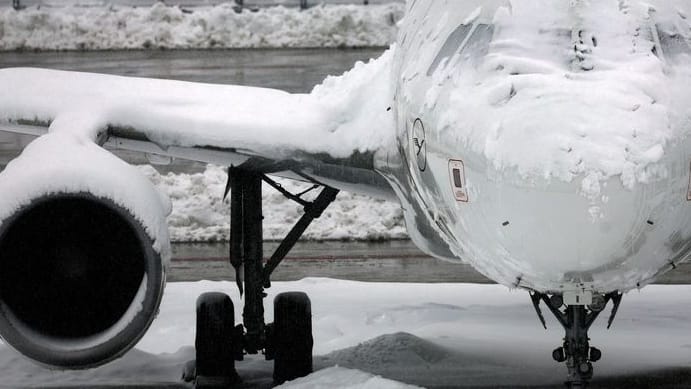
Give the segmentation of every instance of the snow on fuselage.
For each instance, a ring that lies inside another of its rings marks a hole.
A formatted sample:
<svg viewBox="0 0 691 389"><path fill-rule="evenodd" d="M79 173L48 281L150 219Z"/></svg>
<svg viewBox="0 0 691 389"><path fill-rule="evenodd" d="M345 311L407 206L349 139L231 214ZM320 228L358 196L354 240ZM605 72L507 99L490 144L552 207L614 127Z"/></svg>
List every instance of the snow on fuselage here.
<svg viewBox="0 0 691 389"><path fill-rule="evenodd" d="M438 257L467 262L492 279L506 285L549 291L569 290L581 284L598 292L625 291L648 284L657 275L687 259L691 250L691 196L689 184L691 109L681 104L691 98L690 29L684 11L691 12L691 7L680 2L653 2L653 7L637 1L559 2L545 0L521 1L453 1L419 0L410 2L397 45L394 70L396 89L397 150L378 157L378 169L387 177L402 200L410 235L421 248Z"/></svg>

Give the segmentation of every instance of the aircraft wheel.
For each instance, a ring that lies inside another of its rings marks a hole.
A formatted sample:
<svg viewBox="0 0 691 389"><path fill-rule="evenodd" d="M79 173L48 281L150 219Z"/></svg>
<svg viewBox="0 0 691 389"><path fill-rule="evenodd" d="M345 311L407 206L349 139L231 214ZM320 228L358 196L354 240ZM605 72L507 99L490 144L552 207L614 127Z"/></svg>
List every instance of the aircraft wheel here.
<svg viewBox="0 0 691 389"><path fill-rule="evenodd" d="M197 300L196 319L196 337L195 341L196 355L195 373L196 377L195 388L225 387L239 380L235 368L233 341L234 325L234 307L230 297L222 293L211 292L202 294Z"/></svg>
<svg viewBox="0 0 691 389"><path fill-rule="evenodd" d="M312 372L312 351L313 347L311 303L307 295L301 292L280 293L274 300L274 322L271 327L272 355L274 359L274 371L273 376L275 384L281 384L287 381L306 376Z"/></svg>

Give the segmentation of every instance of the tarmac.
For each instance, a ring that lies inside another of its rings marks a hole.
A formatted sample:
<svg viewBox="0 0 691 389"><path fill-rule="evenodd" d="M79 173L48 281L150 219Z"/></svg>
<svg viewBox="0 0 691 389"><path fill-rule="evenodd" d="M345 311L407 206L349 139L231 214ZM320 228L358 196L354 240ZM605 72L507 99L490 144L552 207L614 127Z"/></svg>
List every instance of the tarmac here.
<svg viewBox="0 0 691 389"><path fill-rule="evenodd" d="M368 282L457 283L476 283L483 284L494 283L467 264L446 262L424 254L409 239L398 241L366 242L348 242L332 241L320 242L304 241L298 243L272 275L273 281L293 281L308 277L319 277ZM173 257L168 275L168 281L226 280L235 281L235 273L229 263L229 247L228 243L202 244L178 244L173 245ZM655 284L691 284L691 263L685 263L661 277ZM278 242L265 242L264 247L265 257L269 258Z"/></svg>

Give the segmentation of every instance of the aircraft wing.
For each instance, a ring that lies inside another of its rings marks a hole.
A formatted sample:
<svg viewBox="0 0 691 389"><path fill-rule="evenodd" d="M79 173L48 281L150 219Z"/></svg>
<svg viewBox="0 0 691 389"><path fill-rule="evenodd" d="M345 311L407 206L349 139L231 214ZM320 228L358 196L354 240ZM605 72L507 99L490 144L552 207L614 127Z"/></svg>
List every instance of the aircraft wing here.
<svg viewBox="0 0 691 389"><path fill-rule="evenodd" d="M171 250L167 218L173 208L169 198L157 189L141 171L120 159L107 149L123 149L166 158L171 157L237 167L266 174L278 175L383 198L393 198L392 189L374 169L374 153L389 146L394 139L389 76L390 52L378 60L357 66L341 77L329 78L310 94L290 94L275 90L23 68L0 69L0 131L38 136L0 172L0 337L24 355L44 365L61 368L89 368L111 361L133 347L152 323L162 297ZM256 185L246 185L231 198L231 208L240 205L238 237L256 250L257 228L245 234L245 226L255 219L243 217L245 210L261 218ZM324 188L288 236L296 237L335 192Z"/></svg>
<svg viewBox="0 0 691 389"><path fill-rule="evenodd" d="M5 92L0 95L0 131L40 136L49 132L63 132L85 137L106 148L136 151L153 156L171 157L227 166L240 166L270 174L325 184L336 188L383 198L393 198L393 192L384 179L374 171L373 156L375 151L387 146L394 138L389 85L390 52L366 65L361 63L343 76L329 78L310 94L292 94L272 89L238 86L229 86L26 68L0 69L0 85Z"/></svg>

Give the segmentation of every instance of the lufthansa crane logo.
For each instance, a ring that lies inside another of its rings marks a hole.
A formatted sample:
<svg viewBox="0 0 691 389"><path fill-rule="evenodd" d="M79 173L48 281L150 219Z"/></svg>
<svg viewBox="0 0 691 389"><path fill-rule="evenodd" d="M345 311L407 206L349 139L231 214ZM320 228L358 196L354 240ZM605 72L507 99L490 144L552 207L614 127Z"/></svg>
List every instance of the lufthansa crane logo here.
<svg viewBox="0 0 691 389"><path fill-rule="evenodd" d="M413 127L411 143L411 150L416 161L418 167L420 171L424 172L426 169L427 160L426 162L426 148L425 129L421 119L417 118L414 123Z"/></svg>

